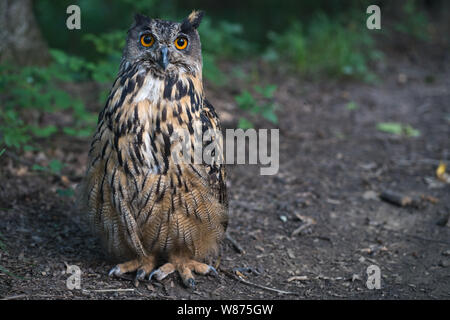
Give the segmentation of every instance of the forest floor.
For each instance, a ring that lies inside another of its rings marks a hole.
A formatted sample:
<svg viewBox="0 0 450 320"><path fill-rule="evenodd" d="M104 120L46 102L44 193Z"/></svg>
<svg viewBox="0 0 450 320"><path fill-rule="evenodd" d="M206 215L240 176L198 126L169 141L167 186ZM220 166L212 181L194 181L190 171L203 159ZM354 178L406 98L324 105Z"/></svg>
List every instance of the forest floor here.
<svg viewBox="0 0 450 320"><path fill-rule="evenodd" d="M450 185L436 179L436 169L441 159L450 164L450 60L444 48L433 48L428 52L421 49L385 52L385 61L377 66L378 84L323 79L310 81L293 76L282 76L261 66L260 81L279 85L276 96L280 121L280 167L277 175L261 176L258 165L228 165L230 212L229 233L245 251L238 253L228 240L223 241L218 277L196 276L197 288L194 292L183 287L178 275L174 274L161 282L143 282L136 288L130 281L108 277L107 273L114 263L107 260L89 229L86 219L73 211L73 198L57 192L75 186L83 177L90 141L60 136L42 150L21 155L4 154L0 160L0 231L5 248L0 251L0 264L16 276L0 273L0 298L15 299L385 299L450 299ZM207 96L217 110L226 128L236 127L238 110L233 97L236 89L207 87ZM420 131L420 137L398 136L377 131L376 123L393 121L405 123ZM60 176L30 171L29 163L44 163L50 159L58 159L66 164ZM379 194L389 190L413 197L413 204L401 207L380 199ZM81 289L69 290L66 286L68 264L81 268ZM371 265L379 266L381 273L381 289L368 290L366 269ZM92 86L88 84L72 90L74 94L85 97ZM233 268L252 268L240 279ZM269 124L259 121L256 128L272 128ZM348 108L349 102L354 102L357 108ZM97 111L102 107L94 104Z"/></svg>

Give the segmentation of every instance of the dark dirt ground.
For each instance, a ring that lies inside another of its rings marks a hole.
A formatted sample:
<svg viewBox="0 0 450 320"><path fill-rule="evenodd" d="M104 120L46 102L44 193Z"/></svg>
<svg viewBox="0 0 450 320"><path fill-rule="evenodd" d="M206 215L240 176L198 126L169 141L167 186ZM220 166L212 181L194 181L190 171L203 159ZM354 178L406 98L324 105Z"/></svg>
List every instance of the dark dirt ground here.
<svg viewBox="0 0 450 320"><path fill-rule="evenodd" d="M143 283L136 289L130 281L107 278L107 272L113 265L102 254L99 246L90 233L85 219L72 209L72 198L58 195L57 190L76 185L83 175L89 141L59 137L40 152L29 152L16 159L10 152L0 159L1 184L0 189L0 232L7 250L1 251L0 264L22 278L15 278L0 272L0 297L12 299L416 299L450 299L450 185L437 181L435 173L439 160L450 161L450 59L445 48L396 50L385 52L386 60L375 68L381 80L377 85L324 79L312 81L261 71L260 81L279 84L276 99L280 107L280 171L274 176L259 176L259 166L228 166L230 209L229 232L246 252L238 253L228 241L224 241L218 278L197 276L197 290L191 291L184 288L176 274L160 282ZM235 127L237 110L232 96L240 84L224 89L208 87L207 94L221 116L225 127ZM375 123L389 121L405 122L421 131L421 137L399 137L377 131ZM27 168L27 162L43 163L54 157L68 164L63 170L63 177L41 174ZM394 190L419 199L415 206L399 207L378 199L377 194L385 190ZM81 290L67 290L66 264L79 266L82 272ZM382 278L380 291L366 288L366 268L373 264L380 266ZM239 281L232 271L236 267L250 267L257 271L246 275L245 281L275 289L290 291L295 294L282 294ZM317 222L295 236L291 233L310 219ZM75 94L84 95L92 87L88 84L72 90ZM346 106L350 100L356 102L358 109L349 111ZM258 128L267 128L269 124L259 121Z"/></svg>

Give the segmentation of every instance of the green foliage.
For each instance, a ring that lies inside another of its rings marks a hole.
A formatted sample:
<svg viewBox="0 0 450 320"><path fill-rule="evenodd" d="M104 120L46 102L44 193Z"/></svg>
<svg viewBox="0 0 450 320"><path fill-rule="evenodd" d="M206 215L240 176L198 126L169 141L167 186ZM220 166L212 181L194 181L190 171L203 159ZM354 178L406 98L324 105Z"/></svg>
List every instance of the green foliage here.
<svg viewBox="0 0 450 320"><path fill-rule="evenodd" d="M239 117L238 128L245 130L250 129L254 127L252 122L243 117L241 117L240 119Z"/></svg>
<svg viewBox="0 0 450 320"><path fill-rule="evenodd" d="M36 139L42 139L49 138L61 131L55 124L43 124L41 120L43 115L53 113L71 113L73 118L73 128L79 130L89 130L95 122L95 115L89 113L81 100L73 98L61 88L60 84L67 82L72 82L88 78L90 65L85 63L83 59L70 56L58 50L51 50L54 62L47 67L39 67L31 66L20 69L9 65L0 66L2 74L0 81L0 96L1 100L0 117L0 144L19 149Z"/></svg>
<svg viewBox="0 0 450 320"><path fill-rule="evenodd" d="M371 82L374 78L368 67L369 61L379 58L382 54L374 49L374 43L367 29L362 29L365 24L357 22L344 24L340 19L331 19L324 14L318 14L306 28L298 21L294 21L284 33L269 32L268 36L271 41L271 45L266 51L264 56L266 60L278 63L285 58L297 71L310 75L323 74L338 77L350 77L361 78Z"/></svg>
<svg viewBox="0 0 450 320"><path fill-rule="evenodd" d="M402 17L397 22L394 27L398 31L412 36L422 40L429 40L428 27L428 19L426 15L423 10L418 9L418 5L416 0L408 0L403 3L401 10Z"/></svg>
<svg viewBox="0 0 450 320"><path fill-rule="evenodd" d="M227 75L221 71L217 65L217 60L214 55L205 52L204 54L203 52L203 76L205 79L218 86L222 86L228 83L229 79Z"/></svg>
<svg viewBox="0 0 450 320"><path fill-rule="evenodd" d="M202 22L199 28L199 32L202 43L203 67L203 77L216 85L221 86L229 82L229 77L219 69L218 65L218 61L225 58L230 59L247 56L253 49L252 45L247 41L242 38L243 34L243 29L242 25L235 23L231 23L227 21L220 21L216 24L212 24L210 17L205 17Z"/></svg>
<svg viewBox="0 0 450 320"><path fill-rule="evenodd" d="M46 173L50 173L54 175L58 175L58 177L61 173L61 171L65 165L60 161L56 159L54 159L49 162L48 166L42 166L35 164L32 166L32 170L46 172Z"/></svg>
<svg viewBox="0 0 450 320"><path fill-rule="evenodd" d="M376 125L377 130L384 132L393 134L398 135L403 135L409 137L416 137L420 136L420 131L407 124L403 124L395 122L381 122Z"/></svg>
<svg viewBox="0 0 450 320"><path fill-rule="evenodd" d="M212 23L210 17L204 17L198 31L200 35L202 43L202 51L217 57L224 58L224 57L231 58L235 57L238 55L248 53L252 47L250 43L242 38L244 29L241 24L233 23L223 20L215 24Z"/></svg>
<svg viewBox="0 0 450 320"><path fill-rule="evenodd" d="M66 197L70 197L74 196L75 193L73 189L69 188L67 189L57 189L56 191L59 196Z"/></svg>
<svg viewBox="0 0 450 320"><path fill-rule="evenodd" d="M275 112L277 106L274 101L274 93L276 92L277 86L275 85L268 85L264 87L256 85L253 87L253 91L257 94L252 94L249 90L244 90L234 98L239 108L244 111L249 112L257 116L261 116L265 119L274 124L278 124L278 118ZM247 129L254 126L247 118L240 118L238 126L243 129Z"/></svg>

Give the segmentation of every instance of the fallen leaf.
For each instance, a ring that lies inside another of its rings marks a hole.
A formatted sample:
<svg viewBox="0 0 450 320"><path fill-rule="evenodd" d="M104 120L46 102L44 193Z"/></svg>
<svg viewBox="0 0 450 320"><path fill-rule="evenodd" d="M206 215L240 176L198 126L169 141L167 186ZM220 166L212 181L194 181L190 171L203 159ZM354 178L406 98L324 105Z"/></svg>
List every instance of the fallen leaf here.
<svg viewBox="0 0 450 320"><path fill-rule="evenodd" d="M436 170L436 175L438 179L446 183L450 183L450 175L446 173L446 164L442 162L441 161L437 169Z"/></svg>

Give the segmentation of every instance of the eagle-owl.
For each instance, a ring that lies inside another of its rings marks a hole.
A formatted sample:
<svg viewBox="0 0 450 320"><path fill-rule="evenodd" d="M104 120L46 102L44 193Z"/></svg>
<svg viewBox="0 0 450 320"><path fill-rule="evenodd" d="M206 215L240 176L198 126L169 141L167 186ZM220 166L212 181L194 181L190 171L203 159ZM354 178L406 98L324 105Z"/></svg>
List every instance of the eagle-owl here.
<svg viewBox="0 0 450 320"><path fill-rule="evenodd" d="M202 12L194 11L180 23L150 18L137 13L134 23L129 30L118 75L113 85L105 106L99 115L96 133L91 144L86 175L79 189L79 202L87 212L94 230L99 234L108 253L126 262L117 265L108 273L112 276L136 271L135 282L147 276L162 279L176 270L187 287L195 287L192 271L200 274L217 273L213 267L201 262L207 255L215 252L227 228L228 214L224 166L222 154L210 163L200 162L179 163L170 155L180 140L174 133L179 129L185 130L193 141L193 136L211 129L220 129L219 120L212 106L205 98L202 81L202 67L201 44L197 29L203 16ZM202 141L203 146L212 143L212 139Z"/></svg>

